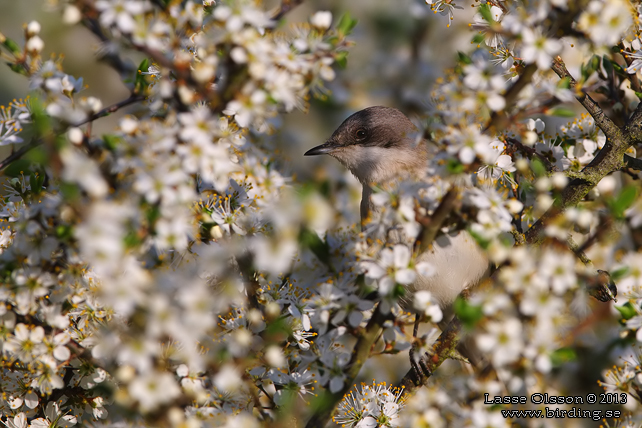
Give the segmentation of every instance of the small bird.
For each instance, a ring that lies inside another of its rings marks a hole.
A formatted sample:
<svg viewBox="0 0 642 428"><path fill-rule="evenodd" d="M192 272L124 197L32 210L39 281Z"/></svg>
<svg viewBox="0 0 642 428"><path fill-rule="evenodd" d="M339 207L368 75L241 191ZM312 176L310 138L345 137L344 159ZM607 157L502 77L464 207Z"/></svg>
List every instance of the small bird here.
<svg viewBox="0 0 642 428"><path fill-rule="evenodd" d="M326 142L307 151L304 156L327 154L335 158L350 170L363 186L360 208L362 223L367 219L372 210L377 209L370 199L373 192L372 186L389 184L400 178L411 177L421 178L428 166L429 152L425 141L417 143L418 129L403 113L393 107L373 106L360 111L347 118L334 132ZM407 310L412 309L413 294L418 291L425 290L429 291L446 314L452 313L451 307L457 296L465 289L476 287L489 272L489 260L466 230L457 233L441 235L436 239L431 248L418 256L417 262L429 262L435 269L434 274L428 277L418 275L417 280L408 286L406 295L400 303Z"/></svg>

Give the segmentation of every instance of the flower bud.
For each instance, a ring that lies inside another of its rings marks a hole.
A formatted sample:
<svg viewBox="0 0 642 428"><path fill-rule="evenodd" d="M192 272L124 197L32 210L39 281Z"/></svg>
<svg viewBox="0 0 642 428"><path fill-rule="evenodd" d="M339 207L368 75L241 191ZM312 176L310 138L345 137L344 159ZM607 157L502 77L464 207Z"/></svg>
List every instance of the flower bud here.
<svg viewBox="0 0 642 428"><path fill-rule="evenodd" d="M321 30L325 30L329 28L332 22L332 13L328 11L317 11L310 19L310 23L315 27Z"/></svg>
<svg viewBox="0 0 642 428"><path fill-rule="evenodd" d="M41 29L41 25L36 21L31 21L27 26L27 36L30 37L37 35L39 33Z"/></svg>
<svg viewBox="0 0 642 428"><path fill-rule="evenodd" d="M32 36L26 43L26 49L28 52L37 53L41 52L44 47L44 43L42 39L38 36Z"/></svg>

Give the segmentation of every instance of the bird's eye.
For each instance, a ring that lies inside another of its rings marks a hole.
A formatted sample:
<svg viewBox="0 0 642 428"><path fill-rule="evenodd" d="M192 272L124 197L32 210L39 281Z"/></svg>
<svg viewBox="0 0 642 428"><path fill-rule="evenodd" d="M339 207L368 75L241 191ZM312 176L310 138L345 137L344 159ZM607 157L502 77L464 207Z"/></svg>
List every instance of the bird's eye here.
<svg viewBox="0 0 642 428"><path fill-rule="evenodd" d="M358 129L355 133L356 139L359 140L363 140L367 135L366 131L363 129Z"/></svg>

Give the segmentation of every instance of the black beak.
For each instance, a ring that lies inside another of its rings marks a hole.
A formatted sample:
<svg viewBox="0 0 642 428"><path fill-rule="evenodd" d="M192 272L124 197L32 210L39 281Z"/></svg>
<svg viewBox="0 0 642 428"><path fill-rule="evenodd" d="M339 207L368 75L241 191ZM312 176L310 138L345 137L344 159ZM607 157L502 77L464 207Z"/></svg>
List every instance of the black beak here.
<svg viewBox="0 0 642 428"><path fill-rule="evenodd" d="M327 141L327 142L321 145L315 147L307 151L304 155L305 156L313 156L317 155L328 154L333 151L336 147L331 141Z"/></svg>

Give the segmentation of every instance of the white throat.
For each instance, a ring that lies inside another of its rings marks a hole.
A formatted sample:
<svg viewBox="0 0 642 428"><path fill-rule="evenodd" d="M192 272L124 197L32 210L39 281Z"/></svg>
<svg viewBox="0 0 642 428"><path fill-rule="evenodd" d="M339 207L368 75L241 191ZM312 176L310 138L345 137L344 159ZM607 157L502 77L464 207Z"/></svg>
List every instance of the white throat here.
<svg viewBox="0 0 642 428"><path fill-rule="evenodd" d="M407 174L414 174L426 167L427 157L425 151L419 148L413 149L406 148L392 149L377 147L349 146L335 151L332 155L350 170L352 173L364 186L373 183L377 183L384 184L389 181Z"/></svg>

